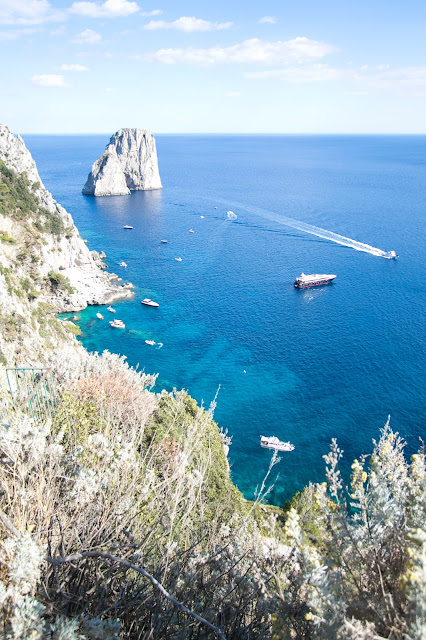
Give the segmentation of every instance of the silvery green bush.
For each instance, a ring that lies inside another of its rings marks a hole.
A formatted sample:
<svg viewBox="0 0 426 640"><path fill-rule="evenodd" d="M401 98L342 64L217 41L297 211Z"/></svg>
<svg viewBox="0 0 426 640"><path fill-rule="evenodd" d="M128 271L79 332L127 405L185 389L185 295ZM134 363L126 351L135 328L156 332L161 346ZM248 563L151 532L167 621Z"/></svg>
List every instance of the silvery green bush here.
<svg viewBox="0 0 426 640"><path fill-rule="evenodd" d="M268 505L247 503L231 482L223 445L230 443L224 431L221 436L210 412L199 407L184 391L156 394L150 390L156 378L129 368L124 359L109 353L90 355L73 350L58 354L52 363L58 394L55 418L37 423L21 413L0 425L0 507L2 540L0 547L0 616L4 638L100 639L172 638L193 640L218 637L230 640L295 639L419 640L426 637L426 610L425 457L423 447L407 463L402 439L386 425L371 455L354 460L349 488L338 469L342 453L334 440L326 460L326 483L309 486L286 513L284 526Z"/></svg>

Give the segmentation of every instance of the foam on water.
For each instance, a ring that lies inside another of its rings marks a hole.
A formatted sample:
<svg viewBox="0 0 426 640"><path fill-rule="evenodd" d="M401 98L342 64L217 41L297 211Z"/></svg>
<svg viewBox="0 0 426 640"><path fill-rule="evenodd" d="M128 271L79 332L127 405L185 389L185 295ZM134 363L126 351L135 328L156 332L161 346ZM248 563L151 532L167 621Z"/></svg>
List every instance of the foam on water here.
<svg viewBox="0 0 426 640"><path fill-rule="evenodd" d="M328 240L353 249L357 251L365 252L378 257L386 257L387 251L374 247L370 245L336 233L292 218L285 215L270 211L257 207L253 207L237 202L230 203L240 211L248 212L288 227ZM237 216L232 211L228 211L228 219L236 220ZM222 201L225 204L230 204L229 202Z"/></svg>

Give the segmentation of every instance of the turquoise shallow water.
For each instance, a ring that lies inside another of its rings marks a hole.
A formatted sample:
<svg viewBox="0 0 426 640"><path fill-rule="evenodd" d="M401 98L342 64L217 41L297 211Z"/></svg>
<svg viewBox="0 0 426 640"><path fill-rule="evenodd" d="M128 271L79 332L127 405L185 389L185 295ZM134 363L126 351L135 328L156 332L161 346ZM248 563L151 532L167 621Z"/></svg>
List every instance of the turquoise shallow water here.
<svg viewBox="0 0 426 640"><path fill-rule="evenodd" d="M389 413L394 427L406 438L410 452L424 433L425 399L425 242L426 138L422 136L156 136L163 190L106 198L85 197L80 192L91 166L108 142L108 136L28 136L23 137L34 157L46 187L70 212L90 248L106 251L109 268L136 285L135 299L115 303L116 316L125 322L126 330L111 329L106 321L114 317L102 308L88 308L81 313L82 342L90 351L107 349L126 355L131 364L159 374L158 388L184 388L208 406L219 389L215 418L234 437L230 453L233 480L250 498L266 472L271 454L259 447L259 435L275 435L296 444L294 452L283 455L271 500L278 505L310 481L321 481L324 476L322 456L335 436L345 451L346 469L354 457L369 451ZM283 224L285 215L401 255L397 261L385 260L302 232ZM337 273L334 285L302 291L294 290L293 281L301 273ZM158 310L140 305L145 296L160 302ZM238 216L234 222L225 219L229 208ZM123 224L133 225L133 231L123 231ZM95 319L99 309L106 320ZM163 345L147 346L146 339Z"/></svg>

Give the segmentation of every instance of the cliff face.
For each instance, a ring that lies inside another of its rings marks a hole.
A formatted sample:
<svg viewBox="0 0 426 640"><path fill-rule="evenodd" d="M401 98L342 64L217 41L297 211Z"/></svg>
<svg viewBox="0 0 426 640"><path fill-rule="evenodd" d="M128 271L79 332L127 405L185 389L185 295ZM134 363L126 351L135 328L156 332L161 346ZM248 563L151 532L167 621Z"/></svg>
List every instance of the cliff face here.
<svg viewBox="0 0 426 640"><path fill-rule="evenodd" d="M83 194L99 196L116 195L129 195L131 190L153 190L162 188L159 172L155 140L150 132L140 129L121 129L112 136L103 155L93 164L92 169L83 188Z"/></svg>
<svg viewBox="0 0 426 640"><path fill-rule="evenodd" d="M89 304L105 304L117 298L133 295L129 290L113 284L111 280L114 276L101 270L81 237L69 213L57 203L42 184L34 160L20 137L15 137L6 126L0 124L0 353L7 362L20 360L20 354L28 360L30 353L32 362L36 354L43 354L43 338L48 337L54 347L67 333L55 319L53 313L83 309Z"/></svg>

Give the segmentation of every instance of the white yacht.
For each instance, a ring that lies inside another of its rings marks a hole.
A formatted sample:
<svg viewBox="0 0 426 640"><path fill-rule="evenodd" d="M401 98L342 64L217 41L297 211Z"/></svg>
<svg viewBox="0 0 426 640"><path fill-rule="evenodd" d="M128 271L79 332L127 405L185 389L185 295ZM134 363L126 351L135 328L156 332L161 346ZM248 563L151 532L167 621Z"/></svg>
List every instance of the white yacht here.
<svg viewBox="0 0 426 640"><path fill-rule="evenodd" d="M125 326L124 322L118 319L116 319L108 323L114 328L125 328Z"/></svg>
<svg viewBox="0 0 426 640"><path fill-rule="evenodd" d="M273 436L268 437L260 436L260 444L262 447L279 451L293 451L295 447L290 442L286 442L280 441L277 437Z"/></svg>
<svg viewBox="0 0 426 640"><path fill-rule="evenodd" d="M112 306L108 306L107 309L109 312L116 313L116 311Z"/></svg>
<svg viewBox="0 0 426 640"><path fill-rule="evenodd" d="M395 251L391 250L384 253L383 257L389 259L395 259L398 257Z"/></svg>
<svg viewBox="0 0 426 640"><path fill-rule="evenodd" d="M97 314L96 312L96 317L101 320L105 319L104 318L103 316L99 311Z"/></svg>
<svg viewBox="0 0 426 640"><path fill-rule="evenodd" d="M145 299L141 301L141 305L142 304L153 307L159 307L159 303L153 301L153 300L146 298Z"/></svg>

